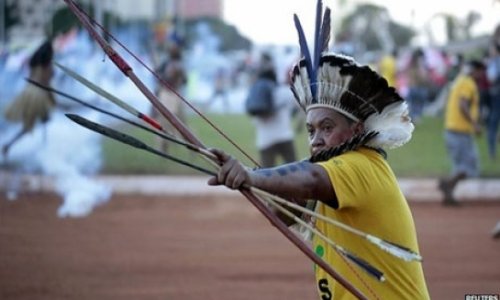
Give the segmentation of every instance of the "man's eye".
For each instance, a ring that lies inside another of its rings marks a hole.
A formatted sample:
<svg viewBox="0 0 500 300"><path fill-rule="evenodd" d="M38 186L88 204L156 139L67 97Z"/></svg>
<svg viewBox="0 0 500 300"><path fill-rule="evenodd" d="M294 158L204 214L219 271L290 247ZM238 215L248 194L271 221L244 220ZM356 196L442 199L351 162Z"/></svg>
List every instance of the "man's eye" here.
<svg viewBox="0 0 500 300"><path fill-rule="evenodd" d="M309 136L313 136L314 134L314 130L310 129L308 129L307 132Z"/></svg>

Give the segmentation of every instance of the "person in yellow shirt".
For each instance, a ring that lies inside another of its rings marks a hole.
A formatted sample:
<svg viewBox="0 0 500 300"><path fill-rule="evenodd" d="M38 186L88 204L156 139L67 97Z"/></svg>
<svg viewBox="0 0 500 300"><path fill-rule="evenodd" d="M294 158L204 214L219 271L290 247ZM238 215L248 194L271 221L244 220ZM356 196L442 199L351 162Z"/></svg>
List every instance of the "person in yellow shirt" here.
<svg viewBox="0 0 500 300"><path fill-rule="evenodd" d="M297 92L299 102L306 112L306 127L309 134L309 143L312 157L308 160L292 163L273 168L252 171L230 156L217 149L211 151L221 159L222 167L217 177L210 179L209 184L214 185L223 184L235 190L247 184L286 198L292 198L305 206L307 199L317 199L316 212L372 234L402 245L418 252L418 244L414 223L409 206L386 159L386 155L382 148L390 148L402 145L410 138L413 127L409 117L406 103L385 80L367 67L358 67L352 59L332 53L322 55L323 66L316 84L327 93L318 95L316 99L301 92ZM387 281L382 283L374 282L365 273L353 273L350 265L343 260L336 251L315 236L313 240L314 251L366 294L381 299L429 299L422 267L419 262L405 262L369 245L363 240L349 235L328 223L318 219L314 222L317 229L344 247L384 270ZM352 299L352 295L320 268L316 267L317 288L321 299ZM337 93L325 91L331 87L351 76L350 82ZM294 73L292 88L297 88L304 79L297 66ZM376 131L376 137L369 136Z"/></svg>
<svg viewBox="0 0 500 300"><path fill-rule="evenodd" d="M398 51L394 50L382 57L378 65L378 70L381 76L387 80L389 86L397 88L397 64L396 60L397 56L397 52Z"/></svg>
<svg viewBox="0 0 500 300"><path fill-rule="evenodd" d="M209 179L208 185L224 185L234 190L253 186L284 198L291 199L303 206L308 206L309 199L316 199L315 209L316 213L389 241L400 244L418 253L419 247L413 218L408 204L386 159L386 152L382 149L389 149L401 146L410 140L414 127L409 117L407 103L386 80L367 66L361 66L351 57L324 51L314 64L306 54L294 67L291 78L291 88L299 105L305 112L311 157L307 160L287 164L272 168L252 170L219 149L210 150L218 157L221 167L217 175ZM314 218L314 227L318 230L312 240L312 246L317 255L334 268L362 293L371 299L430 299L421 263L417 261L408 262L392 256L362 239L344 231L320 218ZM314 266L319 299L355 299L348 290L319 267ZM360 257L384 273L385 282L378 282L364 272L358 272L348 260L322 238L319 233L334 241L343 248ZM303 40L300 45L308 45ZM308 53L303 47L302 53Z"/></svg>
<svg viewBox="0 0 500 300"><path fill-rule="evenodd" d="M445 111L445 140L447 151L452 163L453 169L449 177L440 179L439 186L444 195L443 204L448 205L459 205L454 197L453 192L458 182L468 177L478 176L479 170L478 154L474 140L474 134L480 134L481 130L479 119L479 94L477 83L485 67L482 62L473 60L467 63L465 67L454 82L451 88Z"/></svg>

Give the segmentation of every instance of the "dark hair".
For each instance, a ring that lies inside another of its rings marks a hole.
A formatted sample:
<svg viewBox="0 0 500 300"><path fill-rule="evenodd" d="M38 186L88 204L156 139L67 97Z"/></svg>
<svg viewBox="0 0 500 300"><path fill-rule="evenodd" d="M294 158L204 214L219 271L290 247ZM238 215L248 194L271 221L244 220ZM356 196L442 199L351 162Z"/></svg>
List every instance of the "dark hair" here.
<svg viewBox="0 0 500 300"><path fill-rule="evenodd" d="M469 65L473 68L477 70L481 70L486 69L486 68L485 64L482 61L475 59L468 61L468 65Z"/></svg>
<svg viewBox="0 0 500 300"><path fill-rule="evenodd" d="M273 59L270 53L265 52L261 54L261 61L264 62L272 62Z"/></svg>
<svg viewBox="0 0 500 300"><path fill-rule="evenodd" d="M48 66L52 61L54 52L53 49L52 44L50 40L47 40L39 47L31 57L29 62L29 66L32 68L38 66Z"/></svg>
<svg viewBox="0 0 500 300"><path fill-rule="evenodd" d="M265 68L258 71L258 76L259 78L263 78L268 79L276 83L277 82L277 78L276 73L274 70Z"/></svg>

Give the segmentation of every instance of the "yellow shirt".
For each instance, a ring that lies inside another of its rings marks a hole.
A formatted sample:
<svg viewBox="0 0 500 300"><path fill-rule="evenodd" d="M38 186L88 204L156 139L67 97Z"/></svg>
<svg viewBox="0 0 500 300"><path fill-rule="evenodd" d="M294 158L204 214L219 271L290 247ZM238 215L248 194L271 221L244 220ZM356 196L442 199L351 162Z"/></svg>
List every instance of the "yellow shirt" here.
<svg viewBox="0 0 500 300"><path fill-rule="evenodd" d="M391 56L387 55L383 57L379 63L379 69L380 73L387 81L389 86L394 87L396 86L396 76L397 72L396 65L396 60Z"/></svg>
<svg viewBox="0 0 500 300"><path fill-rule="evenodd" d="M351 151L319 164L327 171L336 193L339 205L337 210L320 202L317 207L318 213L388 241L393 242L419 253L414 222L408 204L399 188L397 181L391 169L383 157L376 151L366 148L362 148L356 151ZM379 282L357 267L347 263L334 249L317 236L313 238L313 249L337 271L370 299L429 299L421 263L417 262L407 262L395 257L360 237L320 220L316 220L316 226L320 231L346 250L370 263L384 273L385 282ZM320 299L355 299L354 296L319 267L314 266Z"/></svg>
<svg viewBox="0 0 500 300"><path fill-rule="evenodd" d="M448 102L446 107L445 122L445 129L465 133L473 133L474 129L472 123L465 118L460 108L460 100L465 99L470 104L470 113L473 120L477 121L479 116L479 95L477 86L472 77L465 75L459 75L452 85L448 99Z"/></svg>

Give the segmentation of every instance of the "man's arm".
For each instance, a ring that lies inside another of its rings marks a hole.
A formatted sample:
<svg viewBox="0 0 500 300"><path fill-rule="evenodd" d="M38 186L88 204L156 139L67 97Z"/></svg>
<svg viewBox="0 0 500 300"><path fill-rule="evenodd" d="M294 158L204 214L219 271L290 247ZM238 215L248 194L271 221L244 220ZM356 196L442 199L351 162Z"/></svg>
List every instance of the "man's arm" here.
<svg viewBox="0 0 500 300"><path fill-rule="evenodd" d="M473 126L476 134L480 134L481 133L481 129L479 123L472 118L470 110L471 110L471 106L470 101L466 100L468 99L462 97L460 100L460 110L465 119L470 122Z"/></svg>
<svg viewBox="0 0 500 300"><path fill-rule="evenodd" d="M291 163L268 169L250 170L244 166L238 161L230 156L219 150L213 149L212 152L219 157L222 165L217 177L211 178L208 183L211 185L218 185L222 184L233 189L237 189L247 185L255 187L277 195L284 198L299 200L304 206L307 199L313 199L321 201L333 207L337 207L337 202L334 189L327 173L321 166L305 161Z"/></svg>

